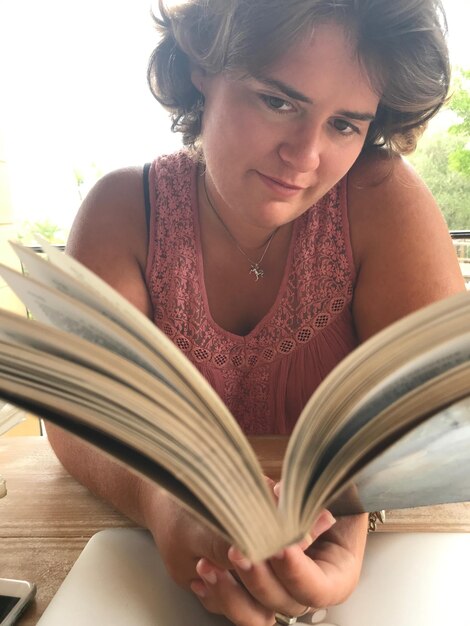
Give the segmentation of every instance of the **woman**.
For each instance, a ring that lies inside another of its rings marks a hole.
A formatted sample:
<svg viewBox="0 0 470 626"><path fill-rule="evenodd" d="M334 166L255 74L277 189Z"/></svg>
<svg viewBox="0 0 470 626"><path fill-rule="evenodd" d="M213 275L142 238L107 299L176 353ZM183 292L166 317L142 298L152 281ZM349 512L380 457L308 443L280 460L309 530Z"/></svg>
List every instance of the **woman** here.
<svg viewBox="0 0 470 626"><path fill-rule="evenodd" d="M309 396L327 373L357 344L409 312L464 288L445 223L429 191L399 155L413 149L425 124L446 100L449 76L440 2L432 0L295 0L191 0L170 11L161 6L161 40L150 61L149 76L154 95L172 112L174 129L182 132L188 150L156 160L150 168L148 191L149 221L145 220L142 169L125 169L102 178L84 202L71 234L68 251L99 274L163 329L199 368L223 398L248 434L288 433ZM192 590L209 611L224 615L238 626L271 626L279 614L298 616L309 607L322 607L343 601L358 582L368 522L363 515L336 520L325 510L312 528L311 537L263 563L253 564L201 526L163 492L51 426L49 437L60 459L76 477L128 515L151 530L171 576L181 585Z"/></svg>

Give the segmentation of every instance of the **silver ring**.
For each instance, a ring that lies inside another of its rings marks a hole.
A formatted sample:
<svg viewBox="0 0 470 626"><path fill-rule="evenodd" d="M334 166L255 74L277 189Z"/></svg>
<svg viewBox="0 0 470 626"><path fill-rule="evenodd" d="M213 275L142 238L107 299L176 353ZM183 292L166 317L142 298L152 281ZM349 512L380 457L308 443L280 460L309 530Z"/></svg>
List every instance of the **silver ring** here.
<svg viewBox="0 0 470 626"><path fill-rule="evenodd" d="M310 612L313 609L308 605L301 614L297 616L290 616L280 613L279 612L275 613L275 623L284 626L288 626L296 623L298 618L303 616Z"/></svg>
<svg viewBox="0 0 470 626"><path fill-rule="evenodd" d="M297 617L293 616L288 616L284 614L280 613L275 613L275 623L284 626L288 625L295 624L297 620Z"/></svg>

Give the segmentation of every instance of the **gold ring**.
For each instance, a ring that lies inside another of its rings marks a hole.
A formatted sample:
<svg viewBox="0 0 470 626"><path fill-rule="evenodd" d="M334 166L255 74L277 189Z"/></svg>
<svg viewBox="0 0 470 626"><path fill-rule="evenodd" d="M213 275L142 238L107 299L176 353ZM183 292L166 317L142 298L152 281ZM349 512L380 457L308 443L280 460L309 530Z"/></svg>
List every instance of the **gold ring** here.
<svg viewBox="0 0 470 626"><path fill-rule="evenodd" d="M290 616L277 612L275 614L275 623L284 626L288 626L296 623L297 619L305 615L313 609L308 605L305 610L300 614L296 616Z"/></svg>

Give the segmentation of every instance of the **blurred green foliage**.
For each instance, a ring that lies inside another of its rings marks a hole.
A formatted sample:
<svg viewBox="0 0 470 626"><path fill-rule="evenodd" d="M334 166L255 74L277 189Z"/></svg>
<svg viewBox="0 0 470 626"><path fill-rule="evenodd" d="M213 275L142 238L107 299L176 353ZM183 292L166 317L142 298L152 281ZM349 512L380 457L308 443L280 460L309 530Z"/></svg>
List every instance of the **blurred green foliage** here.
<svg viewBox="0 0 470 626"><path fill-rule="evenodd" d="M447 108L455 114L457 119L447 129L437 132L426 132L420 141L417 149L408 159L426 182L437 201L442 211L450 229L461 230L470 229L470 70L460 70L456 71L451 98Z"/></svg>
<svg viewBox="0 0 470 626"><path fill-rule="evenodd" d="M19 241L25 245L33 245L37 244L35 235L38 234L48 241L53 244L66 244L68 233L50 220L46 219L42 221L24 221L19 227L17 234L18 241Z"/></svg>

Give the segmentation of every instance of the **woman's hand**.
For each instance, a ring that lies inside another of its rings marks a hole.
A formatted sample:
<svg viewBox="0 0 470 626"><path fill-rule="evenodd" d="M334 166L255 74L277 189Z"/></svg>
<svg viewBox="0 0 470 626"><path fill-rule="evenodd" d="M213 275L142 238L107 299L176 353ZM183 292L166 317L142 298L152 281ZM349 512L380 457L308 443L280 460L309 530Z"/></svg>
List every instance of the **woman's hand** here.
<svg viewBox="0 0 470 626"><path fill-rule="evenodd" d="M343 602L357 584L361 567L367 529L367 515L343 517L336 522L328 511L323 511L312 528L309 536L300 544L288 547L267 561L255 564L250 562L234 548L200 522L176 501L161 490L150 484L145 496L146 524L152 532L169 575L182 587L193 591L209 612L224 615L237 626L273 626L275 612L291 615L300 615L308 607L320 608Z"/></svg>
<svg viewBox="0 0 470 626"><path fill-rule="evenodd" d="M202 580L196 570L196 566L201 559L206 560L221 570L234 569L228 555L230 545L219 535L202 523L164 490L149 481L142 481L138 498L142 518L141 523L151 531L155 542L168 572L172 579L183 588L190 589L191 583ZM273 489L275 482L269 478L265 477L268 486Z"/></svg>
<svg viewBox="0 0 470 626"><path fill-rule="evenodd" d="M141 499L146 501L143 507L145 514L145 524L152 534L168 573L175 582L189 591L191 583L200 578L195 569L200 558L206 558L218 568L224 569L232 567L228 555L229 544L190 513L165 491L149 483L145 487Z"/></svg>
<svg viewBox="0 0 470 626"><path fill-rule="evenodd" d="M329 511L324 511L312 527L310 538L298 545L290 546L269 560L258 564L251 563L232 547L228 554L232 564L231 570L218 567L208 559L200 559L196 568L201 580L193 580L191 588L208 611L224 615L238 626L272 626L276 612L294 616L302 614L307 607L317 608L330 606L344 601L354 589L359 579L367 530L367 515L344 517L335 522Z"/></svg>

